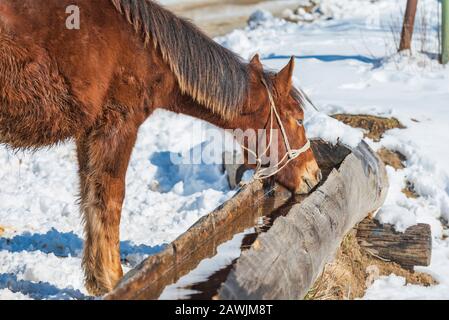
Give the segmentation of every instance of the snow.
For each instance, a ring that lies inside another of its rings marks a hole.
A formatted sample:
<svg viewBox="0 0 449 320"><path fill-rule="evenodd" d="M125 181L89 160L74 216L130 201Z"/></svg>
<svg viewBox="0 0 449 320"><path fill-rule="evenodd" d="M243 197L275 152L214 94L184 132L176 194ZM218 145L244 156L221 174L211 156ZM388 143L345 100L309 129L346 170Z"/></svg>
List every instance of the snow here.
<svg viewBox="0 0 449 320"><path fill-rule="evenodd" d="M442 300L446 294L449 287L441 285L437 286L438 290L434 287L428 287L406 284L405 278L392 274L392 275L384 277L374 283L368 290L365 297L366 300L384 300L388 299L401 300Z"/></svg>
<svg viewBox="0 0 449 320"><path fill-rule="evenodd" d="M295 83L302 88L318 107L319 111L307 106L305 124L309 138L318 137L334 143L340 142L354 148L362 139L363 131L349 127L329 117L333 113L359 113L398 118L407 128L388 131L380 142L367 141L375 151L382 147L401 152L407 157L405 170L387 169L391 185L386 202L377 215L378 220L394 224L399 232L417 223L431 224L433 239L432 265L414 269L432 275L439 284L429 287L405 284L405 279L395 275L379 278L367 291L365 299L449 299L449 233L446 221L449 217L449 175L447 139L449 116L446 105L449 98L449 68L441 67L428 52L436 52L437 0L421 0L419 14L427 17L427 42L421 41L423 36L418 23L413 56L395 54L395 42L391 29L400 18L406 1L392 0L321 0L314 23L291 23L275 18L263 11L254 14L248 27L216 39L220 43L248 59L257 52L267 67L279 71L292 55L296 55ZM0 236L0 299L89 299L82 283L81 257L83 233L79 211L75 201L78 187L76 157L73 144L69 143L53 149L29 153L15 153L0 147L0 225L6 229ZM202 163L192 166L171 163L170 158L184 159L209 140L196 126L212 127L192 118L159 111L141 129L127 177L127 193L121 227L121 245L125 271L136 265L147 256L158 252L198 220L234 194L229 188L219 165ZM401 191L409 180L420 198L408 199ZM416 53L423 46L427 53Z"/></svg>
<svg viewBox="0 0 449 320"><path fill-rule="evenodd" d="M330 118L325 114L317 112L311 115L306 116L306 120L304 123L307 133L309 137L321 138L326 141L336 144L340 142L350 147L355 148L360 143L363 138L363 134L362 130L360 130L349 128L344 124L332 118Z"/></svg>
<svg viewBox="0 0 449 320"><path fill-rule="evenodd" d="M2 298L2 300L29 300L31 299L27 296L20 293L14 293L11 291L7 289L1 289L0 291L0 295Z"/></svg>

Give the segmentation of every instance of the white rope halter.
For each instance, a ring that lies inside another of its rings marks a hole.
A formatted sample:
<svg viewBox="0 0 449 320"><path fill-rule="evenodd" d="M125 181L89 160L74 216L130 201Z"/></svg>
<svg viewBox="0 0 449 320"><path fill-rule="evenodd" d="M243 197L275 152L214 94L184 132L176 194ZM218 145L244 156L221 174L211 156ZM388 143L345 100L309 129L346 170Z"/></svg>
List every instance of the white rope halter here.
<svg viewBox="0 0 449 320"><path fill-rule="evenodd" d="M262 82L266 88L270 102L270 134L269 143L264 152L259 156L252 150L242 145L242 148L255 157L257 164L255 173L252 180L259 180L259 181L267 179L275 175L281 171L291 162L306 152L311 148L310 140L307 140L304 146L299 149L292 149L285 129L275 103L270 89L263 78ZM277 164L275 168L272 167L262 168L262 157L266 156L272 145L273 140L274 118L275 116L281 131L282 135L287 151L287 152Z"/></svg>

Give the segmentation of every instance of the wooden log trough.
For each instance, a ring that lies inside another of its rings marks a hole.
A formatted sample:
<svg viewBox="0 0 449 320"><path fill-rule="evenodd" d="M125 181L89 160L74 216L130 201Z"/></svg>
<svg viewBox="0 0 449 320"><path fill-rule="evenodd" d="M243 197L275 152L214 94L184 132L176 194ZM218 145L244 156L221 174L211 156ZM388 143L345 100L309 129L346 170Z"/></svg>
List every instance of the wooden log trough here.
<svg viewBox="0 0 449 320"><path fill-rule="evenodd" d="M364 141L352 150L341 145L333 146L321 141L313 141L312 146L325 179L309 196L294 197L279 185L254 182L246 186L230 200L200 220L159 254L151 256L127 274L115 289L104 299L156 299L161 298L180 299L303 299L313 285L327 263L331 262L344 237L358 224L383 205L388 189L388 181L384 164ZM415 243L412 251L425 251L420 259L405 259L408 264L429 263L430 247L430 230ZM371 241L368 223L364 232L364 244L375 250L379 239ZM388 253L388 245L384 242L376 252L380 255ZM401 240L401 236L391 237L393 243ZM229 253L231 246L235 252Z"/></svg>

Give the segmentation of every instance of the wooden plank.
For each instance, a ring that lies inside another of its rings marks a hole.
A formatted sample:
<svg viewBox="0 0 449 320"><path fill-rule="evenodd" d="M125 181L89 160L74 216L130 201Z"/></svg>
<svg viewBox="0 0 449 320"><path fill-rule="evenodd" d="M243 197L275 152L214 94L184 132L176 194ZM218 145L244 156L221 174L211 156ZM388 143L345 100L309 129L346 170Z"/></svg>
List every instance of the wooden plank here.
<svg viewBox="0 0 449 320"><path fill-rule="evenodd" d="M378 209L384 202L388 189L388 180L384 165L366 144L363 142L348 155L338 168L333 170L323 185L299 204L293 207L287 216L278 218L268 232L260 235L249 250L243 252L227 279L221 287L218 297L222 299L302 299L306 294L324 268L325 264L332 260L344 236L370 213Z"/></svg>
<svg viewBox="0 0 449 320"><path fill-rule="evenodd" d="M358 225L357 234L357 238L360 245L370 253L383 259L394 262L407 269L411 269L415 266L428 266L431 260L432 244L431 227L427 224L420 224L410 227L403 233L395 231L394 226L387 224L383 225L378 221L370 219L366 219Z"/></svg>

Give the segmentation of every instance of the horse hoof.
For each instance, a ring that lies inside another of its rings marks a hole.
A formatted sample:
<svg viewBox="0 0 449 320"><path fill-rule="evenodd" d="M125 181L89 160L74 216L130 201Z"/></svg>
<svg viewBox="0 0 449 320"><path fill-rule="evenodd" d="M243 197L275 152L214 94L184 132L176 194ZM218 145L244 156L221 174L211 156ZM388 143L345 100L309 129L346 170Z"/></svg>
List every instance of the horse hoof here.
<svg viewBox="0 0 449 320"><path fill-rule="evenodd" d="M90 296L100 297L105 295L111 291L112 289L113 288L109 289L101 285L95 281L87 281L85 284L86 289Z"/></svg>

